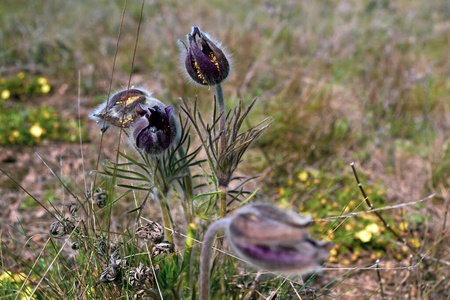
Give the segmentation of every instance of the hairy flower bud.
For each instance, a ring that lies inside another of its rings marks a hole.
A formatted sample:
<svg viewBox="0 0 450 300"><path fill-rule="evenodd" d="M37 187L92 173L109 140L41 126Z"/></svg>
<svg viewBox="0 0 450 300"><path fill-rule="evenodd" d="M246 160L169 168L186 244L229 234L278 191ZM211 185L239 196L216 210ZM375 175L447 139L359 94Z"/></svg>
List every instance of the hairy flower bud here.
<svg viewBox="0 0 450 300"><path fill-rule="evenodd" d="M187 44L179 40L178 43L182 52L181 57L188 75L197 83L201 85L215 85L224 81L228 76L230 72L230 64L225 52L219 43L211 38L197 27L193 27L191 33L186 36Z"/></svg>
<svg viewBox="0 0 450 300"><path fill-rule="evenodd" d="M234 251L247 261L255 265L269 270L283 272L306 272L316 270L328 257L333 244L328 242L322 242L311 239L305 229L311 222L309 218L301 217L293 212L285 211L275 206L266 204L256 204L240 209L238 213L234 215L227 229L229 241Z"/></svg>
<svg viewBox="0 0 450 300"><path fill-rule="evenodd" d="M133 132L133 140L138 148L142 149L149 154L154 155L160 154L170 146L177 138L178 129L172 106L166 106L161 103L158 105L154 105L150 107L144 107L139 104L136 107L136 112L139 117L136 120L132 128Z"/></svg>
<svg viewBox="0 0 450 300"><path fill-rule="evenodd" d="M140 88L134 88L130 89L124 89L114 94L110 99L99 105L89 117L97 122L97 124L101 129L103 134L111 125L117 127L128 128L132 126L137 116L136 111L137 105L148 106L158 105L162 104L160 101L152 97L150 92Z"/></svg>

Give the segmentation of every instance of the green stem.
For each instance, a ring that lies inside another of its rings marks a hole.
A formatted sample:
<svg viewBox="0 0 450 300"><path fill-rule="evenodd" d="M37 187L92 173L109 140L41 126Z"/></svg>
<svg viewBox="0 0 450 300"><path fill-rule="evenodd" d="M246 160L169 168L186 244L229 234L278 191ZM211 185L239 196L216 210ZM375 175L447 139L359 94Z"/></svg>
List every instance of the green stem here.
<svg viewBox="0 0 450 300"><path fill-rule="evenodd" d="M230 218L223 218L211 224L205 234L202 247L200 261L200 289L199 300L206 300L210 299L210 281L209 283L210 276L211 264L212 248L215 237L220 230L223 230L228 227L231 220Z"/></svg>
<svg viewBox="0 0 450 300"><path fill-rule="evenodd" d="M191 267L191 263L193 259L193 254L192 248L193 248L197 230L197 225L194 220L194 212L192 202L194 195L192 177L189 167L186 167L185 170L186 173L183 179L184 187L180 182L179 187L180 189L179 194L182 198L181 202L184 212L187 224L187 233L184 250L182 267L183 273L183 277L185 282L184 286L188 287L185 291L185 297L188 298L190 293L192 293ZM178 150L178 154L183 161L184 165L186 162L186 154L184 148L180 147Z"/></svg>
<svg viewBox="0 0 450 300"><path fill-rule="evenodd" d="M168 208L167 201L165 197L165 195L161 195L160 202L161 209L164 222L165 229L168 243L169 242L172 243L174 242L173 237L173 233L171 229L171 225Z"/></svg>
<svg viewBox="0 0 450 300"><path fill-rule="evenodd" d="M189 167L185 168L186 175L183 179L184 183L184 188L182 192L184 193L184 202L183 206L186 207L185 214L186 220L189 225L192 221L193 223L194 213L192 204L192 200L194 197L193 184L192 180L192 176ZM183 146L178 149L178 155L183 159L183 163L185 163L186 159L185 161L186 154Z"/></svg>
<svg viewBox="0 0 450 300"><path fill-rule="evenodd" d="M219 191L223 192L220 195L220 214L221 218L224 218L226 216L227 212L227 202L226 204L227 193L228 187L226 186L220 185L219 187Z"/></svg>
<svg viewBox="0 0 450 300"><path fill-rule="evenodd" d="M194 242L196 237L197 231L197 223L189 223L188 225L184 251L183 258L183 265L182 267L184 276L183 277L185 281L185 286L190 288L186 292L184 296L189 298L189 293L192 293L193 289L192 288L192 275L191 268L192 262L194 258L193 253Z"/></svg>

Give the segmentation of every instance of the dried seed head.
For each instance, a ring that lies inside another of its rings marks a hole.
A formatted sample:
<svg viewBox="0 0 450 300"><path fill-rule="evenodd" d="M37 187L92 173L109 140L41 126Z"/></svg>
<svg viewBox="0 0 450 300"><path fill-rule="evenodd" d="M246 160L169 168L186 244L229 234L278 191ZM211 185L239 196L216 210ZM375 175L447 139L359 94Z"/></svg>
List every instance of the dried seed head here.
<svg viewBox="0 0 450 300"><path fill-rule="evenodd" d="M145 287L146 283L151 282L152 280L152 272L150 268L146 266L141 262L139 266L139 267L130 267L127 276L128 282L131 287L140 288L141 288Z"/></svg>
<svg viewBox="0 0 450 300"><path fill-rule="evenodd" d="M87 196L88 200L92 200L95 205L100 208L103 208L106 204L108 197L108 193L107 195L106 191L101 188L97 188L94 192L93 194L92 191L88 191Z"/></svg>
<svg viewBox="0 0 450 300"><path fill-rule="evenodd" d="M108 244L106 236L100 235L95 245L95 249L97 254L101 257L107 258Z"/></svg>
<svg viewBox="0 0 450 300"><path fill-rule="evenodd" d="M67 220L63 220L63 222L61 221L57 221L53 222L50 226L50 233L53 237L57 239L61 239L68 235L70 232L70 230L74 228L73 224L69 221ZM64 221L65 224L63 224Z"/></svg>
<svg viewBox="0 0 450 300"><path fill-rule="evenodd" d="M152 221L136 229L136 237L148 240L153 244L158 244L162 242L164 238L164 230L163 226L156 222Z"/></svg>
<svg viewBox="0 0 450 300"><path fill-rule="evenodd" d="M77 214L80 207L81 206L76 203L72 203L68 205L68 209L70 217L75 220L78 221Z"/></svg>
<svg viewBox="0 0 450 300"><path fill-rule="evenodd" d="M77 250L79 249L79 245L78 241L74 241L73 243L72 241L71 248L73 250Z"/></svg>
<svg viewBox="0 0 450 300"><path fill-rule="evenodd" d="M127 268L129 264L127 260L121 258L120 252L118 248L114 248L110 251L112 251L112 253L109 258L109 264L112 265L117 265L121 267L122 268Z"/></svg>
<svg viewBox="0 0 450 300"><path fill-rule="evenodd" d="M102 282L107 283L111 282L120 283L122 278L121 273L121 267L115 264L111 264L103 270L100 274L100 276L99 281Z"/></svg>
<svg viewBox="0 0 450 300"><path fill-rule="evenodd" d="M160 256L160 255L173 253L175 250L175 246L173 243L167 242L161 242L163 243L156 244L152 249L153 256Z"/></svg>

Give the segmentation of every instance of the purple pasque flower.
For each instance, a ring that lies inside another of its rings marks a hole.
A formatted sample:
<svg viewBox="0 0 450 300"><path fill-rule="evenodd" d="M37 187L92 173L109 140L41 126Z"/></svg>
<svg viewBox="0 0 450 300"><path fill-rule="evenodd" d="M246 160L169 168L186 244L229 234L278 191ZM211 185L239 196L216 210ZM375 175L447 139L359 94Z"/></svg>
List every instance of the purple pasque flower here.
<svg viewBox="0 0 450 300"><path fill-rule="evenodd" d="M221 45L199 29L199 27L193 27L191 33L186 36L187 44L186 44L180 40L178 43L182 52L181 57L185 67L185 69L189 76L191 78L197 83L201 85L215 85L224 81L228 76L230 72L230 64L227 55Z"/></svg>
<svg viewBox="0 0 450 300"><path fill-rule="evenodd" d="M137 116L136 111L137 104L144 106L163 105L160 101L152 97L151 98L152 93L142 88L131 88L129 89L123 89L113 94L109 100L106 100L96 108L94 110L89 116L89 117L97 122L97 124L101 129L102 135L111 126L126 129L132 127Z"/></svg>
<svg viewBox="0 0 450 300"><path fill-rule="evenodd" d="M233 216L227 229L228 233L228 238L233 249L241 258L255 265L268 270L279 272L296 272L303 273L313 271L319 269L321 265L329 256L329 252L334 245L329 242L316 241L310 238L308 233L305 228L311 224L310 218L301 217L293 212L283 210L275 206L267 204L255 204L240 209L238 213Z"/></svg>
<svg viewBox="0 0 450 300"><path fill-rule="evenodd" d="M133 134L133 140L138 149L142 149L150 155L157 155L169 148L172 143L176 140L178 131L175 117L173 112L174 108L171 106L165 106L161 103L160 105L156 105L149 107L144 107L139 104L136 107L136 112L139 117L136 120L132 128Z"/></svg>
<svg viewBox="0 0 450 300"><path fill-rule="evenodd" d="M110 125L117 127L128 128L132 123L136 115L136 105L145 103L147 96L149 96L144 90L134 89L125 89L116 93L108 100L98 106L90 116L90 118L96 121L98 126L102 129L102 133L106 132Z"/></svg>
<svg viewBox="0 0 450 300"><path fill-rule="evenodd" d="M201 254L199 299L209 299L209 283L213 243L218 232L224 230L231 247L238 257L258 267L274 272L305 274L319 270L321 266L329 256L329 251L333 248L333 243L313 240L309 235L305 228L311 224L311 219L297 214L291 211L285 211L276 206L268 204L252 204L240 208L231 216L220 219L210 225L204 236Z"/></svg>

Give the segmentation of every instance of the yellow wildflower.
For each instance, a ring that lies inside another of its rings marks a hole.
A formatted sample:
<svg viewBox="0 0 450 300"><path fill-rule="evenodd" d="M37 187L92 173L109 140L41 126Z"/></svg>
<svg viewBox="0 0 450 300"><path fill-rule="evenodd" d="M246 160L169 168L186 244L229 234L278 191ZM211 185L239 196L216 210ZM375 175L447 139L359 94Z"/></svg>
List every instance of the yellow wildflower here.
<svg viewBox="0 0 450 300"><path fill-rule="evenodd" d="M48 79L44 77L39 77L37 80L38 84L43 85L48 84Z"/></svg>
<svg viewBox="0 0 450 300"><path fill-rule="evenodd" d="M33 295L30 297L27 295L31 295L33 293L33 289L29 286L25 286L23 290L23 294L21 295L19 299L21 300L36 299L35 295Z"/></svg>
<svg viewBox="0 0 450 300"><path fill-rule="evenodd" d="M412 247L417 248L421 247L421 244L419 239L417 238L412 238L410 239L409 240L409 241Z"/></svg>
<svg viewBox="0 0 450 300"><path fill-rule="evenodd" d="M338 258L334 256L331 256L328 258L328 262L331 263L338 263L339 261L339 259Z"/></svg>
<svg viewBox="0 0 450 300"><path fill-rule="evenodd" d="M42 112L42 116L45 120L46 119L50 118L50 113L46 110Z"/></svg>
<svg viewBox="0 0 450 300"><path fill-rule="evenodd" d="M287 202L285 198L281 198L279 204L278 202L278 207L279 207L283 209L289 209L291 208L291 204Z"/></svg>
<svg viewBox="0 0 450 300"><path fill-rule="evenodd" d="M401 259L403 258L401 253L395 253L394 256L395 259L399 261L403 260Z"/></svg>
<svg viewBox="0 0 450 300"><path fill-rule="evenodd" d="M19 79L24 79L25 77L25 76L24 72L19 72L17 76Z"/></svg>
<svg viewBox="0 0 450 300"><path fill-rule="evenodd" d="M407 231L408 229L408 223L404 221L399 224L399 229L402 231Z"/></svg>
<svg viewBox="0 0 450 300"><path fill-rule="evenodd" d="M378 234L380 233L380 229L378 225L374 223L370 223L372 224L367 225L365 229L366 230L371 233L374 234Z"/></svg>
<svg viewBox="0 0 450 300"><path fill-rule="evenodd" d="M355 232L355 237L359 239L364 243L369 242L372 238L372 233L365 229L360 231L356 233Z"/></svg>
<svg viewBox="0 0 450 300"><path fill-rule="evenodd" d="M22 273L13 273L9 271L5 270L0 276L0 282L11 282L22 283L25 279L27 277L26 274Z"/></svg>
<svg viewBox="0 0 450 300"><path fill-rule="evenodd" d="M284 187L280 187L278 190L279 196L281 197L285 195L285 188Z"/></svg>
<svg viewBox="0 0 450 300"><path fill-rule="evenodd" d="M12 132L12 136L16 138L20 136L20 132L17 130L13 130Z"/></svg>
<svg viewBox="0 0 450 300"><path fill-rule="evenodd" d="M325 205L327 202L328 201L324 198L323 197L320 201L322 205Z"/></svg>
<svg viewBox="0 0 450 300"><path fill-rule="evenodd" d="M297 176L299 180L304 182L305 180L306 182L309 176L307 172L305 171L301 171L303 172L300 172Z"/></svg>
<svg viewBox="0 0 450 300"><path fill-rule="evenodd" d="M338 253L336 249L334 248L330 250L330 255L333 256L337 256Z"/></svg>
<svg viewBox="0 0 450 300"><path fill-rule="evenodd" d="M51 86L49 84L45 84L41 86L41 91L43 94L47 94L51 89Z"/></svg>
<svg viewBox="0 0 450 300"><path fill-rule="evenodd" d="M6 89L2 91L1 94L1 98L5 100L9 98L10 96L10 91Z"/></svg>
<svg viewBox="0 0 450 300"><path fill-rule="evenodd" d="M342 262L342 264L346 265L350 265L350 263L351 263L349 259L344 259Z"/></svg>
<svg viewBox="0 0 450 300"><path fill-rule="evenodd" d="M40 123L36 123L30 128L30 132L33 137L37 138L41 137L42 133L43 135L45 131L39 124Z"/></svg>

